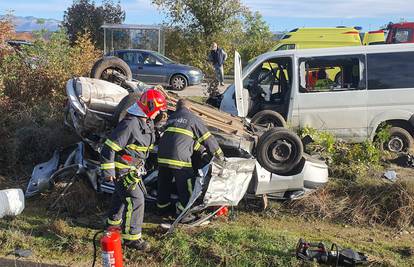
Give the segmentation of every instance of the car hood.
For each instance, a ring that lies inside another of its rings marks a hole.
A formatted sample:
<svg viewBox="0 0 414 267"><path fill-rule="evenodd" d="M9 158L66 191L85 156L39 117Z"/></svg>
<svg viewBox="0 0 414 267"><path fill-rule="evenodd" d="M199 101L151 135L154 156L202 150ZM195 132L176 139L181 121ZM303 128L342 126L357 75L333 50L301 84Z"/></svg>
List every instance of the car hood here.
<svg viewBox="0 0 414 267"><path fill-rule="evenodd" d="M171 67L172 67L182 70L190 71L191 70L195 70L201 72L201 70L195 67L188 65L177 63L172 63L168 65Z"/></svg>

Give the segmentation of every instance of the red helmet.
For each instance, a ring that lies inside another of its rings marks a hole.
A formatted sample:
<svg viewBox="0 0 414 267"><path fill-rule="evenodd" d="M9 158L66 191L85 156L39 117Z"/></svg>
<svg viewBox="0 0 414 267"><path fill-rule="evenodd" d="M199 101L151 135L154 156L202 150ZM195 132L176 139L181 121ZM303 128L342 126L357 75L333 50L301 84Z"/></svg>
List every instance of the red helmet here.
<svg viewBox="0 0 414 267"><path fill-rule="evenodd" d="M142 94L139 101L137 101L138 105L147 116L150 117L156 112L160 110L163 111L167 110L167 102L164 95L160 92L157 90L153 89L149 89Z"/></svg>

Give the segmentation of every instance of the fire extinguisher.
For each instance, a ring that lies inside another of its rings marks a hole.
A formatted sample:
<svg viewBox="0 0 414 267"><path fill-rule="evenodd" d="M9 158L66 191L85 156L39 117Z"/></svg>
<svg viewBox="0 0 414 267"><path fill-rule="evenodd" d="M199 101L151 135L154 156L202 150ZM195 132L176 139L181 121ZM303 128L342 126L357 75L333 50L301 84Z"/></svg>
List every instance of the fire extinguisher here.
<svg viewBox="0 0 414 267"><path fill-rule="evenodd" d="M96 233L93 239L94 249L94 255L93 266L95 266L96 256L96 238L98 234L103 233L103 235L100 240L100 242L102 253L102 267L123 267L122 245L121 244L121 235L118 227L110 227L104 231L100 231Z"/></svg>

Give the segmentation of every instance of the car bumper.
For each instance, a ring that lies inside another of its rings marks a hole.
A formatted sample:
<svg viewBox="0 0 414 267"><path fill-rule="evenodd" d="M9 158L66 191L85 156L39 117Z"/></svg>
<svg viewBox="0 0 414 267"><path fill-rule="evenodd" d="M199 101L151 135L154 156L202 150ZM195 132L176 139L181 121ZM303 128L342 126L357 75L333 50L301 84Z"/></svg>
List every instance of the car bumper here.
<svg viewBox="0 0 414 267"><path fill-rule="evenodd" d="M188 77L188 84L191 85L196 85L201 83L204 78L204 75L202 74L200 75L192 75Z"/></svg>

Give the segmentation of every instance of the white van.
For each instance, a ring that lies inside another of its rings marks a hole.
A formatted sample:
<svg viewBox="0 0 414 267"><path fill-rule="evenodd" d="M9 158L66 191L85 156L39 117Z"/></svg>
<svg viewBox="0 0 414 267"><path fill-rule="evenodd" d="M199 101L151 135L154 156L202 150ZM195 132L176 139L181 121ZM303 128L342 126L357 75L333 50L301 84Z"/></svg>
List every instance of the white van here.
<svg viewBox="0 0 414 267"><path fill-rule="evenodd" d="M293 128L313 127L319 130L332 132L336 137L352 142L361 142L367 139L373 140L382 122L391 125L391 137L384 147L397 152L406 150L413 145L414 120L414 44L391 44L385 45L278 51L263 54L252 60L241 72L240 57L236 51L235 70L235 82L223 93L220 105L220 109L231 114L249 118L256 123L265 123L284 124L283 118Z"/></svg>

